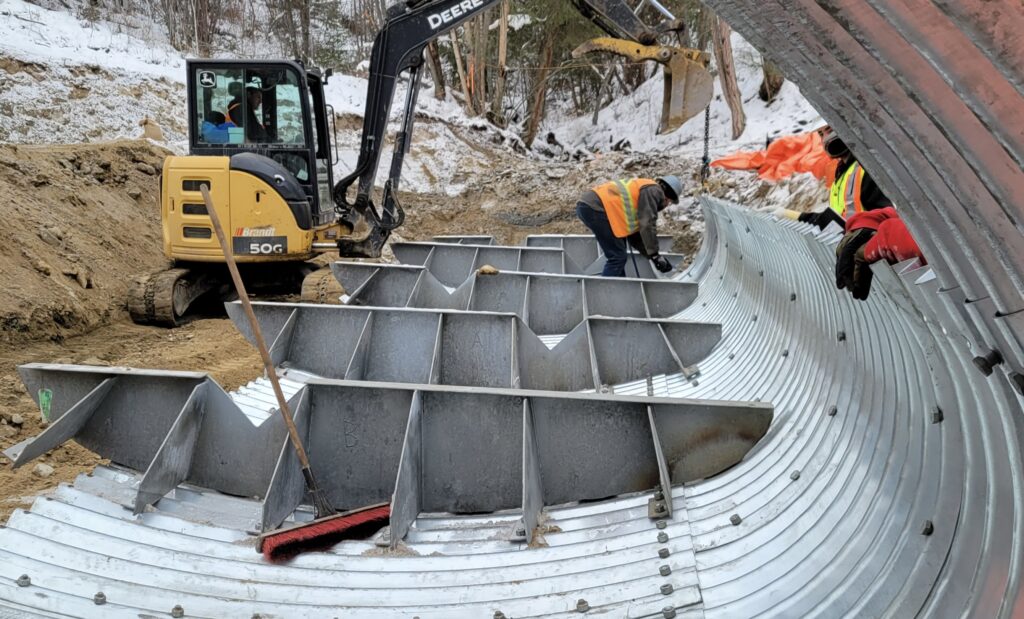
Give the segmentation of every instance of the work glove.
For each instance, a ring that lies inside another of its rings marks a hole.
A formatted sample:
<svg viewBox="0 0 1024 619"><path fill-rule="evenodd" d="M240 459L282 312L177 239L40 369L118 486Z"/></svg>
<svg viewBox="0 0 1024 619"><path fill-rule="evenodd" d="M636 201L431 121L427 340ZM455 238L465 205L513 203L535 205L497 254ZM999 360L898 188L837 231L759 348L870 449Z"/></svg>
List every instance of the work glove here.
<svg viewBox="0 0 1024 619"><path fill-rule="evenodd" d="M798 220L805 223L809 223L817 226L822 230L828 227L830 223L835 223L841 227L845 227L845 221L831 208L827 208L823 211L819 212L810 212L802 213L798 216Z"/></svg>
<svg viewBox="0 0 1024 619"><path fill-rule="evenodd" d="M650 259L653 263L655 267L659 272L664 273L670 272L673 268L671 264L665 257L658 255L653 255Z"/></svg>
<svg viewBox="0 0 1024 619"><path fill-rule="evenodd" d="M836 281L837 289L849 289L855 299L866 300L869 295L873 274L864 253L865 246L876 233L873 229L861 228L846 235L837 246Z"/></svg>

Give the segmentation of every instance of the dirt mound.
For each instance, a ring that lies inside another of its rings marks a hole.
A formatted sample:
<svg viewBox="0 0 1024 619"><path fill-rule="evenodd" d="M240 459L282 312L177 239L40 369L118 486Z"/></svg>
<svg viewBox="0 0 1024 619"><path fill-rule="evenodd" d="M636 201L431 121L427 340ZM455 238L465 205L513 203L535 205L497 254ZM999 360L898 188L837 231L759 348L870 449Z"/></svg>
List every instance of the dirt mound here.
<svg viewBox="0 0 1024 619"><path fill-rule="evenodd" d="M166 264L161 247L157 176L167 152L146 141L121 141L103 144L62 146L0 146L0 243L0 328L0 344L43 338L57 339L91 330L125 314L124 309L127 287L135 274L157 270Z"/></svg>

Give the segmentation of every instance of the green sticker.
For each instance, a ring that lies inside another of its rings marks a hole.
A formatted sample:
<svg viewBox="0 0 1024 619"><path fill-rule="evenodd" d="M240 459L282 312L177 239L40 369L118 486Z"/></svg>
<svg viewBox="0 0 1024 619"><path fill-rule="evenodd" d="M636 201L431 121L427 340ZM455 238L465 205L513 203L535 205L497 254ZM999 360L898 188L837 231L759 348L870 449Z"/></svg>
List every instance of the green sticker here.
<svg viewBox="0 0 1024 619"><path fill-rule="evenodd" d="M50 417L52 397L52 390L43 388L39 390L38 395L39 406L40 408L43 420L48 423L50 421Z"/></svg>

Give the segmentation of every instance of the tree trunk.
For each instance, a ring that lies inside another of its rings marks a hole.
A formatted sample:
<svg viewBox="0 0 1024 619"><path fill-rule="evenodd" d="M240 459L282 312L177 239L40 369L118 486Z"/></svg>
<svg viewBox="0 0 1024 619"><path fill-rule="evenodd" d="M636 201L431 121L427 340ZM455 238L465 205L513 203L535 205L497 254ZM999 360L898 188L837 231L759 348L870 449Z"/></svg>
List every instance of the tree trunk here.
<svg viewBox="0 0 1024 619"><path fill-rule="evenodd" d="M308 63L312 57L311 16L311 6L312 0L300 0L300 13L299 15L302 40L302 59Z"/></svg>
<svg viewBox="0 0 1024 619"><path fill-rule="evenodd" d="M446 87L445 78L438 50L435 42L429 42L426 52L428 69L430 71L434 86L434 95L437 100L444 100L446 97Z"/></svg>
<svg viewBox="0 0 1024 619"><path fill-rule="evenodd" d="M762 64L763 80L759 90L759 97L762 101L769 102L773 101L780 91L785 80L783 76L776 65L767 58L762 55Z"/></svg>
<svg viewBox="0 0 1024 619"><path fill-rule="evenodd" d="M554 35L549 31L545 37L541 57L541 66L536 77L531 97L530 114L524 141L527 148L532 147L544 116L547 91L547 85L551 72L551 66L554 60Z"/></svg>
<svg viewBox="0 0 1024 619"><path fill-rule="evenodd" d="M732 122L732 140L738 139L744 131L746 122L740 90L737 81L734 59L730 40L731 30L727 23L720 19L715 29L714 44L715 55L718 66L720 80L725 98L731 112Z"/></svg>
<svg viewBox="0 0 1024 619"><path fill-rule="evenodd" d="M508 34L509 8L509 0L503 0L500 9L499 37L498 48L498 67L491 109L491 121L503 127L505 126L504 111L504 93L507 76Z"/></svg>
<svg viewBox="0 0 1024 619"><path fill-rule="evenodd" d="M464 67L457 34L455 29L450 31L450 35L457 71L465 101L467 112L472 116L477 115L473 105L473 101L470 92Z"/></svg>

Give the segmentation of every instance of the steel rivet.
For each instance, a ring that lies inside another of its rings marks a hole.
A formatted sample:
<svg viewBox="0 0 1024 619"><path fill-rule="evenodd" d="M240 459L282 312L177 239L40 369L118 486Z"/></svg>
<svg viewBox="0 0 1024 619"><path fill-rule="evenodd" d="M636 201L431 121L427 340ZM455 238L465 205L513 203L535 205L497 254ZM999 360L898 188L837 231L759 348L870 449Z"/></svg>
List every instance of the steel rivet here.
<svg viewBox="0 0 1024 619"><path fill-rule="evenodd" d="M656 527L659 529L666 529L668 523L664 520L660 520L656 522Z"/></svg>
<svg viewBox="0 0 1024 619"><path fill-rule="evenodd" d="M261 614L257 613L256 613L252 615L251 619L263 619ZM415 616L414 619L416 619Z"/></svg>
<svg viewBox="0 0 1024 619"><path fill-rule="evenodd" d="M667 606L662 610L662 614L665 619L675 619L677 615L675 608L671 606Z"/></svg>
<svg viewBox="0 0 1024 619"><path fill-rule="evenodd" d="M798 470L794 470L791 474L790 476L791 480L795 481L799 479L802 473Z"/></svg>
<svg viewBox="0 0 1024 619"><path fill-rule="evenodd" d="M752 320L752 321L756 322L757 320L757 315L753 315Z"/></svg>
<svg viewBox="0 0 1024 619"><path fill-rule="evenodd" d="M785 358L789 356L789 350L787 349L782 351L782 357L784 357Z"/></svg>
<svg viewBox="0 0 1024 619"><path fill-rule="evenodd" d="M589 603L584 599L578 599L576 607L577 612L582 613L587 613L590 609Z"/></svg>
<svg viewBox="0 0 1024 619"><path fill-rule="evenodd" d="M659 557L660 558L664 559L669 557L671 553L669 549L667 548L661 548L658 553Z"/></svg>
<svg viewBox="0 0 1024 619"><path fill-rule="evenodd" d="M659 567L659 572L661 576L668 576L671 574L671 570L670 566L666 565L663 565Z"/></svg>
<svg viewBox="0 0 1024 619"><path fill-rule="evenodd" d="M667 543L669 539L668 535L664 532L660 532L658 535L657 539L659 543Z"/></svg>
<svg viewBox="0 0 1024 619"><path fill-rule="evenodd" d="M939 406L934 407L932 412L931 419L932 424L938 424L944 422L944 413Z"/></svg>
<svg viewBox="0 0 1024 619"><path fill-rule="evenodd" d="M180 619L185 616L184 610L182 606L177 605L172 608L170 615L175 619Z"/></svg>
<svg viewBox="0 0 1024 619"><path fill-rule="evenodd" d="M759 276L763 277L764 275L764 271L762 270L759 271Z"/></svg>
<svg viewBox="0 0 1024 619"><path fill-rule="evenodd" d="M666 506L664 502L659 502L655 504L655 513L661 514L667 512Z"/></svg>
<svg viewBox="0 0 1024 619"><path fill-rule="evenodd" d="M515 536L520 537L524 537L526 536L526 532L525 528L517 528L515 531Z"/></svg>
<svg viewBox="0 0 1024 619"><path fill-rule="evenodd" d="M1020 395L1024 395L1024 374L1018 373L1016 372L1010 375L1010 380L1013 385Z"/></svg>
<svg viewBox="0 0 1024 619"><path fill-rule="evenodd" d="M845 331L839 331L837 335L838 341L843 342L847 341L847 335Z"/></svg>
<svg viewBox="0 0 1024 619"><path fill-rule="evenodd" d="M664 493L661 491L657 491L654 493L654 497L653 497L655 501L662 501L664 498Z"/></svg>
<svg viewBox="0 0 1024 619"><path fill-rule="evenodd" d="M727 358L729 359L727 360L732 360L735 358L735 354L734 353L730 353Z"/></svg>
<svg viewBox="0 0 1024 619"><path fill-rule="evenodd" d="M31 585L31 578L27 574L23 574L15 581L19 587L27 587Z"/></svg>
<svg viewBox="0 0 1024 619"><path fill-rule="evenodd" d="M978 369L986 376L991 376L996 365L1002 364L1004 360L1000 352L996 350L990 350L987 354L973 358L973 362Z"/></svg>
<svg viewBox="0 0 1024 619"><path fill-rule="evenodd" d="M829 410L828 411L828 416L833 417L837 415L838 410L837 406L831 406Z"/></svg>
<svg viewBox="0 0 1024 619"><path fill-rule="evenodd" d="M732 525L737 526L742 523L742 518L737 514L733 514L730 518L730 523L731 521Z"/></svg>
<svg viewBox="0 0 1024 619"><path fill-rule="evenodd" d="M105 594L102 592L97 592L94 596L93 600L95 605L101 605L105 604L107 600Z"/></svg>
<svg viewBox="0 0 1024 619"><path fill-rule="evenodd" d="M927 536L931 536L934 532L934 523L930 520L925 520L922 530L922 535Z"/></svg>
<svg viewBox="0 0 1024 619"><path fill-rule="evenodd" d="M670 595L674 591L673 584L668 583L661 585L660 590L663 595Z"/></svg>
<svg viewBox="0 0 1024 619"><path fill-rule="evenodd" d="M797 299L797 294L795 293L791 293L790 298L791 301L796 301Z"/></svg>
<svg viewBox="0 0 1024 619"><path fill-rule="evenodd" d="M493 614L493 619L506 619L506 617L503 612L499 610L500 611L495 611L494 616Z"/></svg>

